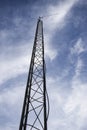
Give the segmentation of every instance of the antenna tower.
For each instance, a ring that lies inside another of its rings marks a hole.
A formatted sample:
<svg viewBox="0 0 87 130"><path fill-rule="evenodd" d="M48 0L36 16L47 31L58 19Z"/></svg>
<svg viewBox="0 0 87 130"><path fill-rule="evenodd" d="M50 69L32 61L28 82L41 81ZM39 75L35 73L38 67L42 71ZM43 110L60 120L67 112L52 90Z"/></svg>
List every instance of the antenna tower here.
<svg viewBox="0 0 87 130"><path fill-rule="evenodd" d="M44 45L43 28L43 23L41 19L42 18L39 18L37 24L35 38L32 53L31 59L29 72L28 77L25 93L24 101L23 106L21 118L20 123L19 130L47 130L47 121L49 113L49 100L48 95L46 89L46 69L44 57Z"/></svg>

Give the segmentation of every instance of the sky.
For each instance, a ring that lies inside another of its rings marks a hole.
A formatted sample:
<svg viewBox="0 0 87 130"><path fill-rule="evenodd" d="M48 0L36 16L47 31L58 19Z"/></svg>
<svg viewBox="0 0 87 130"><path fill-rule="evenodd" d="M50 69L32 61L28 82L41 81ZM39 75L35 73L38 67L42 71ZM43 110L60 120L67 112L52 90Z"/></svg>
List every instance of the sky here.
<svg viewBox="0 0 87 130"><path fill-rule="evenodd" d="M21 114L24 96L28 73L29 68L32 49L33 45L37 21L39 16L43 16L44 42L45 51L46 71L46 78L47 84L46 84L49 96L50 104L50 112L48 122L48 130L87 130L87 0L28 0L0 0L0 130L14 130L19 128Z"/></svg>

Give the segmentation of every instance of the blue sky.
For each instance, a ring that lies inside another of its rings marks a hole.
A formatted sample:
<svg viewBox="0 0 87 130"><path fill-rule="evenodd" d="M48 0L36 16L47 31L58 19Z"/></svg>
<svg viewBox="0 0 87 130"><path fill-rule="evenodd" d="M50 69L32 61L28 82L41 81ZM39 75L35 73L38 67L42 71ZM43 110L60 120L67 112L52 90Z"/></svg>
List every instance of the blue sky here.
<svg viewBox="0 0 87 130"><path fill-rule="evenodd" d="M39 16L49 16L49 17L43 17L44 31L45 56L47 70L46 74L47 76L47 88L50 100L50 114L48 122L48 130L87 130L87 70L87 1L85 0L36 0L38 1L30 0L4 0L0 2L0 69L1 67L0 74L0 130L13 130L18 129L19 125L23 101L27 78L31 55L34 38L37 20ZM56 14L58 15L51 15Z"/></svg>

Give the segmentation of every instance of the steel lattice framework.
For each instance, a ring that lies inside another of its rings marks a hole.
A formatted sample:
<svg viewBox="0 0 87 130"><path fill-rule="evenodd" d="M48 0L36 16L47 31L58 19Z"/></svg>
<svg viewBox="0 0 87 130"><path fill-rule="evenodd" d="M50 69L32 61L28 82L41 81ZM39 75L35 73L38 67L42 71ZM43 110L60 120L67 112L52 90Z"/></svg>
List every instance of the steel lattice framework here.
<svg viewBox="0 0 87 130"><path fill-rule="evenodd" d="M37 24L36 32L35 37L33 49L32 54L30 66L28 78L27 83L25 94L23 108L21 118L19 129L20 130L47 130L47 121L49 110L49 104L48 97L46 89L46 78L45 73L46 75L46 69L44 57L44 46L43 29L43 23L41 19L39 17Z"/></svg>

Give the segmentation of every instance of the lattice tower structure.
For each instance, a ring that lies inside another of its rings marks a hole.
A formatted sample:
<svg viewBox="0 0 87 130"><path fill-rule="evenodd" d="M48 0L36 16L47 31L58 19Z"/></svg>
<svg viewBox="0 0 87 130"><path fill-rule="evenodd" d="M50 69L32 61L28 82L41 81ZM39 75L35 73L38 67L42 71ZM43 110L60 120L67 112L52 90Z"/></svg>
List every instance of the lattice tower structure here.
<svg viewBox="0 0 87 130"><path fill-rule="evenodd" d="M44 45L43 28L43 21L39 17L37 24L35 36L33 48L32 53L31 59L29 72L28 77L25 93L24 101L23 106L21 118L20 123L19 130L47 130L47 121L49 113L49 100L46 88L46 67L44 57Z"/></svg>

